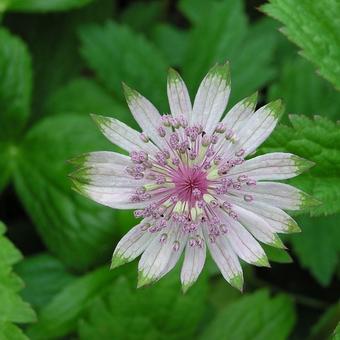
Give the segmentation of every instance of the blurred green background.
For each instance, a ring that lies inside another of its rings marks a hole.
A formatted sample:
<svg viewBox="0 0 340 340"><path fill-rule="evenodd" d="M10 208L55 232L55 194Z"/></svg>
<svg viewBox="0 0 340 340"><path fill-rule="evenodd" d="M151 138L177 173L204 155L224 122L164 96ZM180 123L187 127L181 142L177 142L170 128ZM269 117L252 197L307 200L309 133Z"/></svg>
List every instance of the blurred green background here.
<svg viewBox="0 0 340 340"><path fill-rule="evenodd" d="M337 0L272 0L263 7L266 1L218 0L141 1L133 0L0 0L0 220L7 225L0 224L0 340L33 339L152 339L340 339L340 330L334 331L340 319L340 126L337 121L340 115L340 47L340 6ZM259 152L275 150L289 151L317 163L312 170L291 182L322 201L321 205L296 217L303 233L284 237L289 253L265 247L273 268L256 268L245 265L245 292L241 294L226 283L210 259L197 283L184 296L180 289L178 267L155 285L136 290L137 261L110 272L109 261L115 244L135 222L131 212L115 211L88 201L72 191L67 175L72 169L66 161L83 152L114 149L97 130L89 116L92 112L115 117L136 127L123 99L121 81L125 82L152 100L162 112L168 112L166 93L167 68L171 66L179 70L193 95L202 77L215 62L231 61L232 91L230 105L259 89L260 104L282 97L287 107L281 124Z"/></svg>

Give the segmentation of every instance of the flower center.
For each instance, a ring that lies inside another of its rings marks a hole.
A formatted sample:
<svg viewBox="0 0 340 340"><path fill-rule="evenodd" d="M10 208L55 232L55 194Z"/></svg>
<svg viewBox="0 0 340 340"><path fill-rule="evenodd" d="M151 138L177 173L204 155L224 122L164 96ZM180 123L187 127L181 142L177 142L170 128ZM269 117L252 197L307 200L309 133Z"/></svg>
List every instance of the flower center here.
<svg viewBox="0 0 340 340"><path fill-rule="evenodd" d="M175 185L175 192L179 200L184 202L188 202L190 206L194 206L196 201L201 200L203 195L207 192L208 185L207 174L203 171L197 167L182 167L172 176L172 180Z"/></svg>

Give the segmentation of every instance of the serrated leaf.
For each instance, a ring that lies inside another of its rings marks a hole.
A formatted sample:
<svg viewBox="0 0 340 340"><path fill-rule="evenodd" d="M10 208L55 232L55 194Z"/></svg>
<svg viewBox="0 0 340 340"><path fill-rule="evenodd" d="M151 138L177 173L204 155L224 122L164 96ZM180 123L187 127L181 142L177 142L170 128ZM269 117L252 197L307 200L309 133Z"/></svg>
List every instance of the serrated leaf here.
<svg viewBox="0 0 340 340"><path fill-rule="evenodd" d="M308 217L299 217L299 224L302 228L302 232L298 235L293 235L291 238L294 252L298 255L299 260L304 267L309 269L313 275L323 286L327 286L330 282L339 262L340 252L340 237L339 220L340 214L335 214L337 215L310 218Z"/></svg>
<svg viewBox="0 0 340 340"><path fill-rule="evenodd" d="M208 8L202 12L202 20L195 20L195 24L189 38L185 61L183 65L184 79L190 82L192 92L194 92L205 73L214 63L222 63L228 60L231 62L232 95L231 100L231 104L249 95L262 86L273 77L275 70L271 64L271 60L274 50L277 36L272 21L262 20L251 26L249 24L246 17L243 6L243 1L234 0L220 2L214 1L209 2Z"/></svg>
<svg viewBox="0 0 340 340"><path fill-rule="evenodd" d="M262 148L262 152L271 152L275 151L286 152L290 152L315 163L315 166L307 172L287 182L310 194L322 204L311 206L305 208L314 216L326 215L340 212L340 205L338 204L340 197L340 125L333 122L324 117L316 116L312 119L301 115L291 115L290 118L293 127L282 125L277 128Z"/></svg>
<svg viewBox="0 0 340 340"><path fill-rule="evenodd" d="M98 336L102 339L120 339L124 338L135 339L188 339L192 338L198 324L202 318L205 308L206 286L206 281L201 280L190 292L184 295L180 293L180 284L178 278L177 271L170 274L154 286L144 289L137 290L125 277L119 277L106 294L89 306L86 317L79 324L79 331L80 339L89 339Z"/></svg>
<svg viewBox="0 0 340 340"><path fill-rule="evenodd" d="M135 88L158 106L165 103L166 73L168 65L164 58L155 46L154 46L143 37L131 31L128 27L117 24L113 22L107 22L104 26L90 25L82 28L80 32L80 36L82 44L81 52L87 63L95 72L100 81L106 86L109 91L113 91L114 95L123 99L123 92L121 86L122 81Z"/></svg>
<svg viewBox="0 0 340 340"><path fill-rule="evenodd" d="M269 339L286 339L290 333L294 325L296 316L295 317L294 305L291 299L286 295L281 294L272 298L267 291L259 291L253 294L244 296L228 306L220 312L206 328L200 339L205 340L226 339L224 338L241 340L248 339L264 340Z"/></svg>
<svg viewBox="0 0 340 340"><path fill-rule="evenodd" d="M100 86L95 82L89 79L83 78L76 78L63 87L62 87L50 96L46 106L47 111L52 114L57 114L65 112L71 112L88 114L93 113L105 115L110 114L118 119L129 123L133 120L131 115L128 111L128 108L115 98L108 93Z"/></svg>
<svg viewBox="0 0 340 340"><path fill-rule="evenodd" d="M50 117L42 121L31 130L26 137L22 146L14 176L16 190L28 213L47 247L68 265L80 270L108 258L112 250L113 239L116 232L114 225L114 211L91 202L72 191L68 175L71 171L71 167L67 164L68 160L82 153L97 150L111 150L111 146L94 127L93 123L89 116L85 116L78 114L65 114Z"/></svg>
<svg viewBox="0 0 340 340"><path fill-rule="evenodd" d="M316 65L320 74L330 81L336 88L340 89L340 42L338 38L338 34L340 29L340 23L337 19L340 14L340 3L336 0L313 1L307 0L302 0L298 1L290 0L270 0L270 3L262 6L262 10L271 16L277 19L285 25L282 31L287 37L299 46L302 50L301 54Z"/></svg>
<svg viewBox="0 0 340 340"><path fill-rule="evenodd" d="M37 310L48 304L52 298L60 292L64 288L76 279L76 276L67 271L64 265L57 259L47 253L43 253L25 259L16 266L16 271L25 282L25 286L22 292L23 298L27 301Z"/></svg>
<svg viewBox="0 0 340 340"><path fill-rule="evenodd" d="M273 100L279 97L283 99L286 105L286 112L311 116L316 115L326 116L335 119L339 118L340 96L339 92L334 91L334 89L328 82L317 75L312 65L303 59L296 57L286 58L281 71L277 82L270 86L268 96L269 101Z"/></svg>
<svg viewBox="0 0 340 340"><path fill-rule="evenodd" d="M14 36L5 29L1 27L0 32L0 101L1 105L0 114L0 141L16 137L24 126L29 115L31 98L32 78L31 59L26 46L20 38Z"/></svg>
<svg viewBox="0 0 340 340"><path fill-rule="evenodd" d="M12 11L27 12L42 12L59 11L63 11L68 10L74 8L78 8L83 6L93 1L94 0L47 0L49 1L43 0L5 0L5 9Z"/></svg>
<svg viewBox="0 0 340 340"><path fill-rule="evenodd" d="M25 339L24 335L19 330L14 323L27 323L36 321L36 317L34 312L28 303L24 302L19 293L23 287L23 283L19 277L13 272L12 266L16 263L21 260L22 256L20 252L15 247L4 235L6 229L3 223L0 221L0 302L0 339Z"/></svg>

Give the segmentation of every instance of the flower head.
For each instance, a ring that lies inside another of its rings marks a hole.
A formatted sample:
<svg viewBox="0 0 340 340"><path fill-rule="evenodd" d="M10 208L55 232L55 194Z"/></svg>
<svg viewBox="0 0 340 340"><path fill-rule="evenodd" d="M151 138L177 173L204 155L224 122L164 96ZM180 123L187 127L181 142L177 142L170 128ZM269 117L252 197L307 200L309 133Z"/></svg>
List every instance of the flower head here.
<svg viewBox="0 0 340 340"><path fill-rule="evenodd" d="M94 152L79 157L76 162L81 167L73 174L76 190L95 201L115 209L134 209L134 216L141 221L119 241L113 255L112 268L133 260L140 255L139 268L139 287L158 280L172 269L184 251L184 260L181 272L181 279L184 291L197 280L204 265L207 247L226 281L242 290L243 278L240 260L259 266L269 266L266 255L259 242L280 248L284 247L276 233L299 232L297 224L284 210L294 210L302 208L311 201L307 194L287 184L272 182L292 178L310 167L312 163L292 154L276 152L249 158L274 129L283 110L280 99L255 110L257 94L240 101L222 118L226 108L230 91L229 64L213 66L201 83L192 106L186 86L177 72L171 69L168 78L167 90L171 114L161 115L151 103L137 92L124 85L126 99L133 116L142 129L141 134L113 117L93 116L101 130L110 141L128 152L129 156L113 152Z"/></svg>

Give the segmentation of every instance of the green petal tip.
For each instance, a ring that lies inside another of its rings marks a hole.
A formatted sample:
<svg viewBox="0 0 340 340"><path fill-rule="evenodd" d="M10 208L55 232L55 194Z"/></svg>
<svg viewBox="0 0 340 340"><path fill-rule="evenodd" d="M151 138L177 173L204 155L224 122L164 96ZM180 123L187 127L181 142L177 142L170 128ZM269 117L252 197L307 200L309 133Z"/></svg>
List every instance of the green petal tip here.
<svg viewBox="0 0 340 340"><path fill-rule="evenodd" d="M266 105L266 109L267 107L270 111L270 114L275 118L279 119L283 114L285 109L284 105L281 99L280 99L273 101Z"/></svg>
<svg viewBox="0 0 340 340"><path fill-rule="evenodd" d="M267 256L263 255L265 256L263 256L257 260L254 264L257 266L263 267L267 267L269 268L271 267L269 262Z"/></svg>
<svg viewBox="0 0 340 340"><path fill-rule="evenodd" d="M150 284L155 281L152 277L148 277L145 275L144 275L142 271L139 271L138 274L138 279L137 288L141 288L142 287Z"/></svg>
<svg viewBox="0 0 340 340"><path fill-rule="evenodd" d="M290 220L287 225L287 227L286 232L289 233L297 233L301 232L301 230L297 223L293 220Z"/></svg>
<svg viewBox="0 0 340 340"><path fill-rule="evenodd" d="M322 202L310 195L306 193L302 192L301 191L301 196L300 207L298 208L302 209L306 209L307 208L320 206L322 203Z"/></svg>
<svg viewBox="0 0 340 340"><path fill-rule="evenodd" d="M292 157L292 161L293 159L295 165L297 168L298 173L301 173L306 171L315 165L315 163L311 161L305 159L295 155L293 155Z"/></svg>
<svg viewBox="0 0 340 340"><path fill-rule="evenodd" d="M128 262L127 259L124 258L118 254L114 254L111 261L110 270L112 270Z"/></svg>
<svg viewBox="0 0 340 340"><path fill-rule="evenodd" d="M233 286L233 287L238 289L241 292L243 292L243 282L244 284L243 276L244 275L240 274L236 276L231 279L230 282L231 286Z"/></svg>

